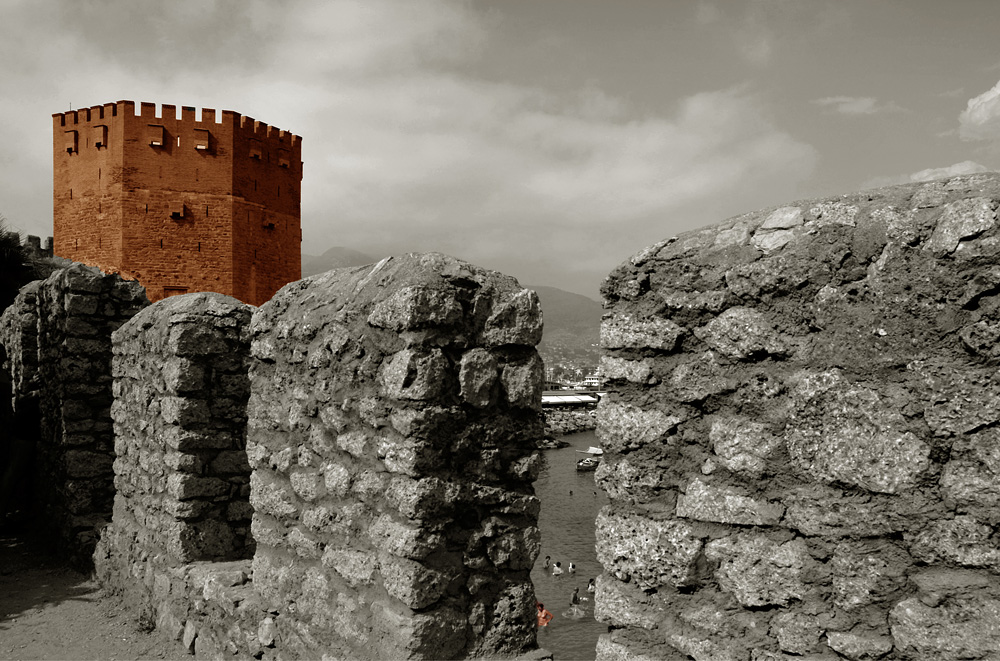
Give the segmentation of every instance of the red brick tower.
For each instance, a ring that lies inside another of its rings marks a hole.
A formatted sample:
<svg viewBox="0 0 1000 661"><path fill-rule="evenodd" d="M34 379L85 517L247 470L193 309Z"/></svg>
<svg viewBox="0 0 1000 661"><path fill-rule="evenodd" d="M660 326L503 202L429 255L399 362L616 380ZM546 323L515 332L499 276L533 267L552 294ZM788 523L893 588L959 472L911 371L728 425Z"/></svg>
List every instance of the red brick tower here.
<svg viewBox="0 0 1000 661"><path fill-rule="evenodd" d="M199 122L193 107L183 107L180 120L173 105L162 105L162 117L156 116L155 104L142 103L139 116L130 100L53 115L54 198L54 254L141 281L151 301L175 294L198 291L220 292L257 306L268 300L282 285L301 278L300 194L302 173L301 138L231 111L223 111L218 119L214 110L204 108Z"/></svg>

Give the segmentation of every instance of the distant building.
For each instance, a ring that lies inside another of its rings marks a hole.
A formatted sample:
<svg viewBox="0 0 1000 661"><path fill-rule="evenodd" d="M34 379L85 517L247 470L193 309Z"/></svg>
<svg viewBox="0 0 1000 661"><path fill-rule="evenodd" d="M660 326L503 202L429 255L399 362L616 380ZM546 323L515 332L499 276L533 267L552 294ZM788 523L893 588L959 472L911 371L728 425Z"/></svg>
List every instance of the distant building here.
<svg viewBox="0 0 1000 661"><path fill-rule="evenodd" d="M121 101L53 115L54 201L54 254L141 281L151 301L177 294L199 291L221 292L257 306L268 300L282 286L301 277L300 193L302 173L301 138L231 111L203 110L198 121L195 108L184 106L179 120L174 106L165 104L157 117L154 103L141 103L139 116L132 101Z"/></svg>
<svg viewBox="0 0 1000 661"><path fill-rule="evenodd" d="M582 385L587 388L600 388L602 381L598 374L592 374L586 376L582 382Z"/></svg>

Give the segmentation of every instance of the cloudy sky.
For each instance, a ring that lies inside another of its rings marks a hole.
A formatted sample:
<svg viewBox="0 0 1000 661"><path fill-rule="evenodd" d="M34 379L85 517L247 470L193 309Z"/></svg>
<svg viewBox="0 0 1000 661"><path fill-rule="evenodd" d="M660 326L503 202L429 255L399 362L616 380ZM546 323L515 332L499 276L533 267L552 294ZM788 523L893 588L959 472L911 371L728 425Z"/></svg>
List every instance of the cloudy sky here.
<svg viewBox="0 0 1000 661"><path fill-rule="evenodd" d="M303 136L303 252L316 255L338 244L373 255L436 250L514 275L524 284L551 285L595 297L607 271L643 247L674 234L768 205L959 172L1000 169L1000 2L990 0L278 0L0 0L0 211L15 230L45 236L51 235L51 113L124 99L234 110Z"/></svg>

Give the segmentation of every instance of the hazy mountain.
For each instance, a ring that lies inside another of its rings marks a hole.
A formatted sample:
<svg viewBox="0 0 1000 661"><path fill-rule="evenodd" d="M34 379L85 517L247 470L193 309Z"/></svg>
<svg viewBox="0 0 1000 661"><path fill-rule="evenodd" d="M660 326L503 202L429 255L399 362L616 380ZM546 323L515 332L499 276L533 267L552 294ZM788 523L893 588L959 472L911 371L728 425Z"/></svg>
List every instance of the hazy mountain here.
<svg viewBox="0 0 1000 661"><path fill-rule="evenodd" d="M314 275L336 268L352 266L359 266L377 262L378 259L355 250L335 245L320 256L302 254L302 277Z"/></svg>
<svg viewBox="0 0 1000 661"><path fill-rule="evenodd" d="M538 350L547 367L554 371L553 377L557 380L579 377L596 371L599 359L599 332L603 304L588 297L547 286L527 286L538 294L544 316L544 334Z"/></svg>

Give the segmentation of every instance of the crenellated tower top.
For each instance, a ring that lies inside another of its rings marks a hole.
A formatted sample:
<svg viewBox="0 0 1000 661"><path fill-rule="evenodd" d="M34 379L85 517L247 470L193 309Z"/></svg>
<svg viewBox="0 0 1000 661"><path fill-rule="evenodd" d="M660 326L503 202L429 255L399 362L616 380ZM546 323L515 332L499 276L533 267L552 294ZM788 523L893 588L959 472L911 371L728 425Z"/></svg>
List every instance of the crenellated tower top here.
<svg viewBox="0 0 1000 661"><path fill-rule="evenodd" d="M288 149L295 149L301 146L301 137L288 131L270 125L234 111L226 110L219 112L210 108L199 109L192 106L182 106L179 115L174 104L162 104L158 112L156 103L140 102L137 109L135 101L120 100L115 102L59 113L52 114L54 126L79 128L103 124L115 118L135 117L147 121L168 124L175 130L187 126L198 129L211 129L212 125L226 125L245 139L254 139Z"/></svg>

